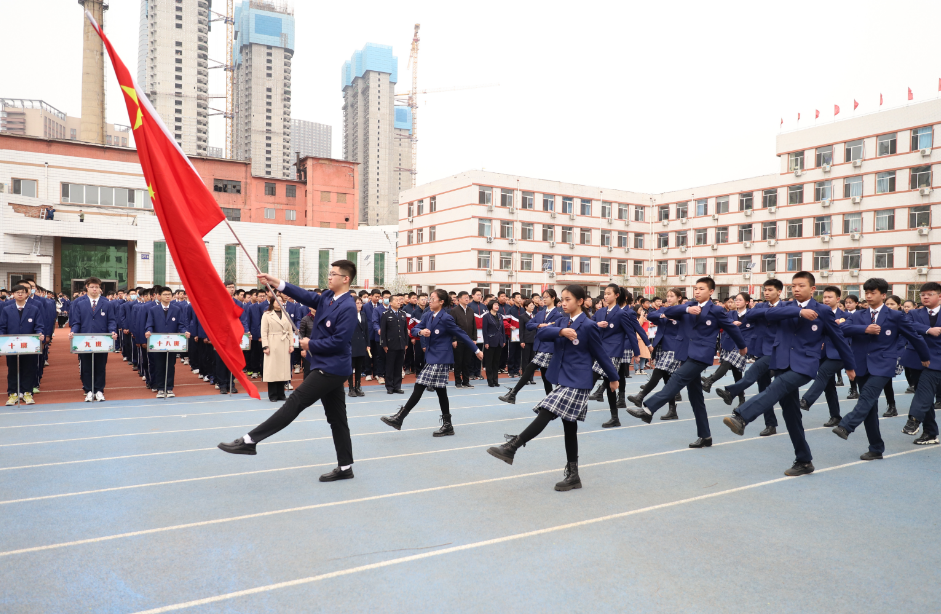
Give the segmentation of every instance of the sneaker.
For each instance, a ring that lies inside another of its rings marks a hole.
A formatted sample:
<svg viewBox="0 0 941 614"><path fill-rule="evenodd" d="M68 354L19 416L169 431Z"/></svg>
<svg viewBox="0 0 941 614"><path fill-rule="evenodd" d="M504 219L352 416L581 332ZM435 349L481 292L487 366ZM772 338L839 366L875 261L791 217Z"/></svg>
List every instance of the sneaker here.
<svg viewBox="0 0 941 614"><path fill-rule="evenodd" d="M36 387L34 387L32 391L32 394L39 394L40 390L38 386Z"/></svg>
<svg viewBox="0 0 941 614"><path fill-rule="evenodd" d="M214 388L218 390L219 388L220 390L220 386L217 383L216 385L215 383Z"/></svg>
<svg viewBox="0 0 941 614"><path fill-rule="evenodd" d="M19 397L17 393L13 393L8 396L8 399L6 403L6 406L12 406L17 404L18 403L18 399Z"/></svg>
<svg viewBox="0 0 941 614"><path fill-rule="evenodd" d="M196 368L191 371L195 374L199 375L199 370L200 369Z"/></svg>
<svg viewBox="0 0 941 614"><path fill-rule="evenodd" d="M291 382L287 382L285 386L285 390L293 390L294 388Z"/></svg>
<svg viewBox="0 0 941 614"><path fill-rule="evenodd" d="M918 430L920 426L920 421L910 416L905 424L902 429L902 433L911 436L916 435Z"/></svg>
<svg viewBox="0 0 941 614"><path fill-rule="evenodd" d="M127 362L127 358L125 356L122 360L123 362ZM185 362L184 364L186 364Z"/></svg>
<svg viewBox="0 0 941 614"><path fill-rule="evenodd" d="M27 392L23 394L23 398L24 402L26 405L30 405L35 404L35 402L31 393Z"/></svg>
<svg viewBox="0 0 941 614"><path fill-rule="evenodd" d="M368 375L365 377L365 381L372 381L372 375Z"/></svg>
<svg viewBox="0 0 941 614"><path fill-rule="evenodd" d="M922 436L914 440L913 444L920 445L939 445L939 440L938 436L921 435Z"/></svg>
<svg viewBox="0 0 941 614"><path fill-rule="evenodd" d="M93 400L94 396L92 392L88 392L85 396L85 402L90 402Z"/></svg>
<svg viewBox="0 0 941 614"><path fill-rule="evenodd" d="M166 393L163 391L158 391L156 395L156 398L166 398Z"/></svg>
<svg viewBox="0 0 941 614"><path fill-rule="evenodd" d="M210 380L210 376L208 375L207 375L203 377L203 380L207 382Z"/></svg>
<svg viewBox="0 0 941 614"><path fill-rule="evenodd" d="M142 381L146 381L147 377L146 375L142 376L141 377Z"/></svg>
<svg viewBox="0 0 941 614"><path fill-rule="evenodd" d="M804 475L812 473L814 471L814 467L811 462L802 463L802 462L795 461L792 467L785 471L785 475L791 477Z"/></svg>
<svg viewBox="0 0 941 614"><path fill-rule="evenodd" d="M168 398L172 398L176 396L175 395L173 391L168 391L166 394L167 399Z"/></svg>
<svg viewBox="0 0 941 614"><path fill-rule="evenodd" d="M858 399L859 397L858 391L852 391L847 395L846 400L851 400Z"/></svg>
<svg viewBox="0 0 941 614"><path fill-rule="evenodd" d="M95 394L96 401L100 402L104 402L105 400L105 396L104 398L103 392L100 391Z"/></svg>
<svg viewBox="0 0 941 614"><path fill-rule="evenodd" d="M384 385L385 383L385 378L381 377L379 377L378 380L378 384L380 385Z"/></svg>

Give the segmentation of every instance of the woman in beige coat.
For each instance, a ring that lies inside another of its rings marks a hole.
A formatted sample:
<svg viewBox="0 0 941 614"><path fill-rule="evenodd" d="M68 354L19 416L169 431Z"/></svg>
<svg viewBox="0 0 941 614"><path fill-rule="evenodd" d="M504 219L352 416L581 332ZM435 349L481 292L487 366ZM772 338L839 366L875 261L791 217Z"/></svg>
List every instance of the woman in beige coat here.
<svg viewBox="0 0 941 614"><path fill-rule="evenodd" d="M285 400L285 385L291 378L290 356L293 351L293 329L290 316L282 311L279 303L275 300L270 302L261 320L261 342L264 356L263 375L263 381L268 382L268 399L273 402Z"/></svg>

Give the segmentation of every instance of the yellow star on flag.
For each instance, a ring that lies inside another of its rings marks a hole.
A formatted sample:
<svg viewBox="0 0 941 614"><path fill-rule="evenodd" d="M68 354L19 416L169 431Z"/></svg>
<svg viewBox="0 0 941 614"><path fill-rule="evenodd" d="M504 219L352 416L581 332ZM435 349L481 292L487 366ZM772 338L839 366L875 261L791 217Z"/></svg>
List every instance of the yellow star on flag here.
<svg viewBox="0 0 941 614"><path fill-rule="evenodd" d="M142 113L136 91L133 87L124 86L122 85L121 87L125 92L138 106L137 110L137 114L135 124L133 127L134 131L142 125Z"/></svg>
<svg viewBox="0 0 941 614"><path fill-rule="evenodd" d="M149 196L152 201L154 201L155 196L155 192L153 189L152 184L148 184L148 188Z"/></svg>

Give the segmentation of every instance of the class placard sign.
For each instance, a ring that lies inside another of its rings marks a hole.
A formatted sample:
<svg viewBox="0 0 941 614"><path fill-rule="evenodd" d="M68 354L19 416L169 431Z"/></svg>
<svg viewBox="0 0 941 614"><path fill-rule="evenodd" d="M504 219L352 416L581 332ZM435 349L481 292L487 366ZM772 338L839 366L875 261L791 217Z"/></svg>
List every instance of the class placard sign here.
<svg viewBox="0 0 941 614"><path fill-rule="evenodd" d="M90 333L74 333L70 341L70 353L105 353L114 351L114 341L110 334Z"/></svg>
<svg viewBox="0 0 941 614"><path fill-rule="evenodd" d="M293 337L293 347L296 349L300 348L300 338L298 334L294 332Z"/></svg>
<svg viewBox="0 0 941 614"><path fill-rule="evenodd" d="M0 335L0 354L5 355L23 355L38 354L42 353L42 344L39 334L24 334L22 335Z"/></svg>
<svg viewBox="0 0 941 614"><path fill-rule="evenodd" d="M241 339L240 348L244 351L250 350L251 344L250 340L250 336L248 332L244 332Z"/></svg>
<svg viewBox="0 0 941 614"><path fill-rule="evenodd" d="M172 333L168 334L162 333L151 333L147 345L148 352L186 352L188 348L188 340L184 333Z"/></svg>

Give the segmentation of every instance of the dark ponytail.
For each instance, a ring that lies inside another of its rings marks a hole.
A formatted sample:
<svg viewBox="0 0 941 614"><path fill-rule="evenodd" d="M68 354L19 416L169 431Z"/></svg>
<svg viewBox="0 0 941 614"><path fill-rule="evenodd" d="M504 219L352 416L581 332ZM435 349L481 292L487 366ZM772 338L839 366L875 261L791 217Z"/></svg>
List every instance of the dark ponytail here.
<svg viewBox="0 0 941 614"><path fill-rule="evenodd" d="M582 300L581 308L583 312L585 311L584 304L584 300L588 297L584 287L580 285L573 284L567 286L563 288L563 292L569 292L577 301Z"/></svg>
<svg viewBox="0 0 941 614"><path fill-rule="evenodd" d="M441 289L437 289L432 292L439 298L442 303L442 308L446 309L450 308L452 303L451 298L447 291Z"/></svg>

